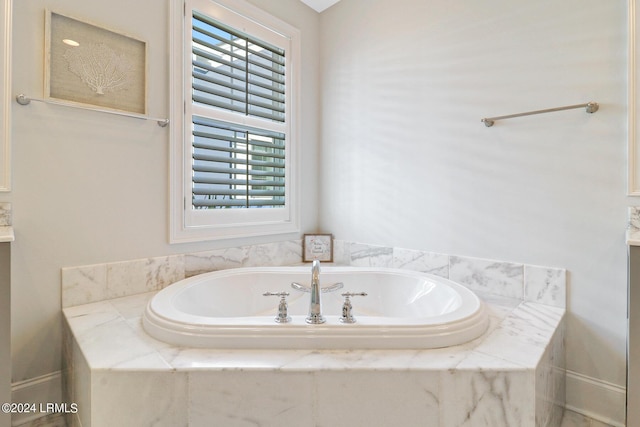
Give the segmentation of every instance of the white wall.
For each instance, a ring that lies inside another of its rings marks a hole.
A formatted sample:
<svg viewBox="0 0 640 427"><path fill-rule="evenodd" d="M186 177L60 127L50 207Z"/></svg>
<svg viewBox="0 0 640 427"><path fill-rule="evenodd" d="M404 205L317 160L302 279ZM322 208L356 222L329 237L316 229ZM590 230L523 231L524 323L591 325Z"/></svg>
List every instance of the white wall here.
<svg viewBox="0 0 640 427"><path fill-rule="evenodd" d="M625 386L626 286L626 206L637 202L626 197L627 2L594 0L487 0L480 2L453 2L433 0L344 0L321 14L322 59L321 227L346 240L567 268L569 273L568 369L592 379ZM599 101L600 111L592 115L579 110L502 121L487 129L480 118L581 103Z"/></svg>
<svg viewBox="0 0 640 427"><path fill-rule="evenodd" d="M60 267L140 258L295 238L291 235L210 243L168 245L168 129L161 128L153 121L146 121L34 102L26 107L13 103L13 192L0 194L0 201L12 201L16 240L13 245L12 276L13 285L12 308L13 381L21 381L60 370L61 339ZM168 71L168 2L153 0L115 0L107 2L96 0L18 0L14 2L13 92L41 98L43 94L44 20L46 8L145 40L148 48L148 94L149 116L166 118L169 112ZM303 51L302 106L302 165L303 175L302 212L302 231L314 231L317 223L318 63L319 18L317 14L296 0L250 0L255 4L302 30Z"/></svg>

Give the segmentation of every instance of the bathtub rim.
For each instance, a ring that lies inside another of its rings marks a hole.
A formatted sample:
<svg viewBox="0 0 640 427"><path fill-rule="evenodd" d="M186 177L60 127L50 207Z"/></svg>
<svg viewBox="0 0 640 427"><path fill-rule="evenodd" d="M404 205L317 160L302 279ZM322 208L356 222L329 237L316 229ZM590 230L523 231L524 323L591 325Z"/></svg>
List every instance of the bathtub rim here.
<svg viewBox="0 0 640 427"><path fill-rule="evenodd" d="M273 316L255 316L260 324L211 325L206 322L193 322L193 318L199 318L203 316L185 315L192 322L186 322L160 314L154 307L159 299L167 299L184 287L193 286L214 276L224 276L236 274L279 271L300 273L308 271L308 266L262 267L241 267L204 273L178 281L157 293L146 305L142 318L143 328L147 334L161 341L182 347L232 349L423 349L449 347L471 341L483 335L489 327L489 317L484 302L471 290L465 286L442 277L422 272L392 268L344 266L323 266L324 273L358 272L399 274L404 276L425 277L452 287L468 304L450 313L439 316L437 321L419 323L422 318L415 318L413 322L401 324L370 324L368 316L358 316L358 322L350 325L340 323L337 316L326 316L327 324L309 325L304 322L304 316L293 316L293 323L279 324L273 321ZM457 315L458 310L463 310L464 316Z"/></svg>

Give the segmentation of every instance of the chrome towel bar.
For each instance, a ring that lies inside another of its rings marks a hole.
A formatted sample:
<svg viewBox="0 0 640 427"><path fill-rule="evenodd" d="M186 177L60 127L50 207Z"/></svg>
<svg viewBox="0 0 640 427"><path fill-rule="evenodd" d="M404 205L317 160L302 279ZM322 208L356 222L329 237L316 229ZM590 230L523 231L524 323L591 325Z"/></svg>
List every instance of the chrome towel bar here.
<svg viewBox="0 0 640 427"><path fill-rule="evenodd" d="M484 118L480 121L485 124L486 127L491 127L496 120L500 120L532 115L553 112L581 108L586 108L586 113L594 113L598 111L599 107L598 103L594 102L589 102L589 103L566 106L540 110L508 115L494 117L488 118Z"/></svg>
<svg viewBox="0 0 640 427"><path fill-rule="evenodd" d="M30 98L23 94L16 95L16 102L21 105L26 106L32 101L36 101L46 103L65 106L75 108L79 108L102 112L112 114L146 120L155 120L159 126L166 127L169 123L169 119L164 119L148 117L144 115L137 114L110 110L97 108L89 108L52 100L34 98Z"/></svg>

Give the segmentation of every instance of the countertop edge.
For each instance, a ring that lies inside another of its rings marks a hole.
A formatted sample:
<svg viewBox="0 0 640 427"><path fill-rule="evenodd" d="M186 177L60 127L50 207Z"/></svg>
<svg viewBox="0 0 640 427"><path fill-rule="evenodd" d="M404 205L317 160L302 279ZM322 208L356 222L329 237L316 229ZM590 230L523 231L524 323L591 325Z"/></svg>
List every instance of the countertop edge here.
<svg viewBox="0 0 640 427"><path fill-rule="evenodd" d="M15 236L14 232L13 227L9 226L0 226L0 243L3 242L11 242L15 241Z"/></svg>

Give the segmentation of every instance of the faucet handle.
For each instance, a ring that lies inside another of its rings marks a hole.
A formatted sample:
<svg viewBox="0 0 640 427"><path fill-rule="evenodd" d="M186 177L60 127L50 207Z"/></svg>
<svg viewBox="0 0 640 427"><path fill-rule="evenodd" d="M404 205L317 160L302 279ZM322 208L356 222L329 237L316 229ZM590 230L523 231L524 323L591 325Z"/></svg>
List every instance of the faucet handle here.
<svg viewBox="0 0 640 427"><path fill-rule="evenodd" d="M342 315L339 321L343 323L351 324L356 322L356 320L352 313L353 308L351 302L350 297L357 296L367 296L367 293L363 292L356 293L350 292L340 294L345 297L342 309Z"/></svg>
<svg viewBox="0 0 640 427"><path fill-rule="evenodd" d="M365 292L354 293L352 292L347 292L340 294L346 298L344 299L348 299L353 296L365 296L369 295Z"/></svg>
<svg viewBox="0 0 640 427"><path fill-rule="evenodd" d="M267 292L263 293L263 296L278 296L283 298L288 296L290 295L289 292L283 291L279 292Z"/></svg>
<svg viewBox="0 0 640 427"><path fill-rule="evenodd" d="M311 291L310 287L308 287L299 283L295 282L291 282L291 287L299 291L303 292L310 293Z"/></svg>
<svg viewBox="0 0 640 427"><path fill-rule="evenodd" d="M333 284L325 287L321 287L321 292L324 293L333 292L344 287L344 283L342 282L338 282Z"/></svg>
<svg viewBox="0 0 640 427"><path fill-rule="evenodd" d="M320 290L323 293L331 292L335 291L344 287L344 282L338 282L331 285L325 287L321 287ZM301 284L297 282L292 282L291 285L292 288L302 292L309 293L311 292L311 288L307 286Z"/></svg>
<svg viewBox="0 0 640 427"><path fill-rule="evenodd" d="M267 292L263 293L263 296L276 296L280 297L278 308L278 313L274 320L278 323L287 323L291 322L292 318L288 314L288 305L286 299L286 297L290 295L288 292Z"/></svg>

